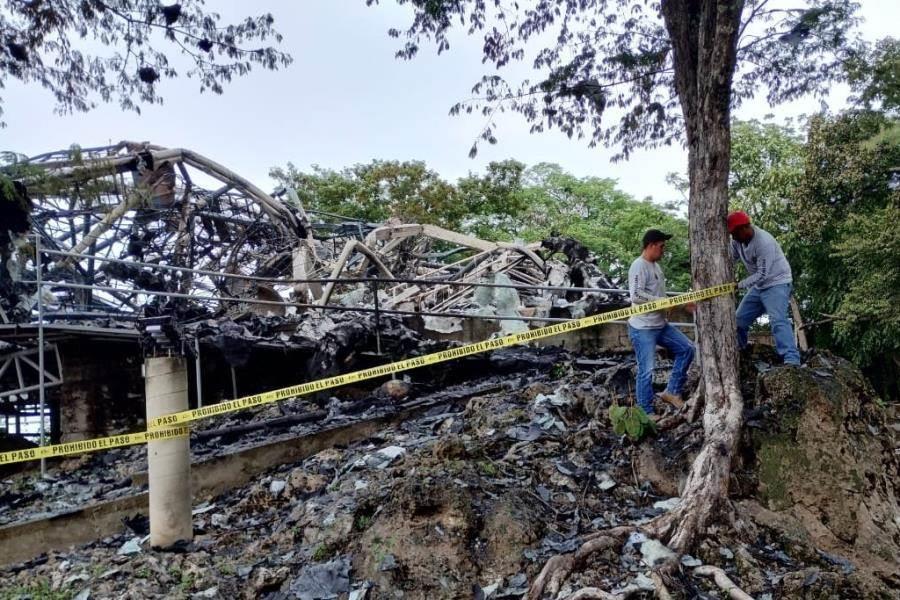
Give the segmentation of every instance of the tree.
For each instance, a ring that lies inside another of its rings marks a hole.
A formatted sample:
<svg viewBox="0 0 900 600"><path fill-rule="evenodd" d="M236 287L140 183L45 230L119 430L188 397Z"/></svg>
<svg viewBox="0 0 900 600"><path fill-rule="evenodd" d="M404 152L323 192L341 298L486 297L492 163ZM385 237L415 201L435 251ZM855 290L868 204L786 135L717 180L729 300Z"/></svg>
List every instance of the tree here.
<svg viewBox="0 0 900 600"><path fill-rule="evenodd" d="M538 49L532 63L540 80L511 84L494 71L484 76L474 87L475 98L450 108L453 113L480 111L489 119L480 139L497 143L492 117L500 109L521 113L536 131L557 127L569 135L618 146L624 158L635 148L685 141L688 149L689 207L693 283L700 288L733 280L723 223L727 214L731 110L735 104L765 88L772 103L811 93L823 93L853 51L848 37L856 4L847 0L814 0L793 11L770 7L768 0L572 0L506 4L481 0L397 0L412 7L413 22L404 32L393 28L388 34L406 40L397 56L414 58L423 42L435 41L439 52L450 49L448 34L456 23L483 37L483 60L499 70L512 61L524 59L532 44L552 40L549 46ZM738 385L733 297L720 297L701 304L698 313L699 350L705 399L704 444L690 470L679 507L643 527L680 550L687 550L726 498L731 464L741 426L742 402ZM556 565L548 566L532 587L531 597L538 597Z"/></svg>
<svg viewBox="0 0 900 600"><path fill-rule="evenodd" d="M735 121L732 126L732 137L729 191L731 207L746 210L763 228L775 233L783 246L793 243L791 223L791 202L801 184L804 172L804 138L791 126L753 120L749 121Z"/></svg>
<svg viewBox="0 0 900 600"><path fill-rule="evenodd" d="M251 44L273 39L280 43L281 35L273 28L274 20L271 14L249 17L237 23L223 24L219 14L207 11L202 0L186 0L166 5L157 0L55 0L11 1L0 7L0 89L10 79L39 84L55 96L58 112L86 111L95 107L98 99L107 102L116 100L123 109L140 111L140 103L162 103L157 87L161 78L177 78L180 69L170 57L173 53L184 57L188 66L185 75L199 79L200 89L221 93L224 85L234 77L248 74L254 66L275 70L293 62L290 56L270 46L245 47Z"/></svg>
<svg viewBox="0 0 900 600"><path fill-rule="evenodd" d="M897 183L900 166L900 123L880 111L852 109L836 116L818 115L810 120L806 140L791 127L753 121L733 123L730 196L733 206L743 208L765 229L776 232L793 270L795 294L810 325L807 334L816 347L830 349L857 362L885 398L898 395L895 373L900 355L900 297L900 272L887 257L895 255L897 240L891 224L900 202ZM879 90L887 87L871 78Z"/></svg>
<svg viewBox="0 0 900 600"><path fill-rule="evenodd" d="M638 201L618 188L614 179L590 177L578 178L566 172L558 165L543 163L527 169L521 194L525 208L518 220L519 226L515 235L529 242L546 238L551 231L577 239L595 254L600 269L614 279L625 281L630 263L640 252L640 239L648 228L658 228L673 234L663 265L672 289L687 290L690 284L687 221L674 215L674 207L662 207L649 201Z"/></svg>
<svg viewBox="0 0 900 600"><path fill-rule="evenodd" d="M894 222L900 202L900 121L877 112L852 110L836 117L820 116L811 119L805 154L804 177L792 204L795 235L806 243L793 246L789 257L798 272L798 295L812 320L825 321L813 332L816 345L833 348L855 360L886 393L897 394L896 368L900 355L900 269L896 268L897 239Z"/></svg>
<svg viewBox="0 0 900 600"><path fill-rule="evenodd" d="M458 181L457 188L465 209L462 227L464 231L481 238L493 240L510 240L519 235L522 227L522 218L528 209L523 192L523 177L526 167L522 162L512 160L488 163L485 175L476 175L471 173Z"/></svg>
<svg viewBox="0 0 900 600"><path fill-rule="evenodd" d="M390 161L375 160L367 164L359 164L337 171L314 166L311 173L302 172L289 163L286 169L274 168L269 174L282 185L293 187L306 208L376 223L393 218L412 223L428 223L456 229L466 213L455 187L446 181L420 161Z"/></svg>
<svg viewBox="0 0 900 600"><path fill-rule="evenodd" d="M884 38L876 43L874 48L867 52L855 55L846 66L850 83L857 95L854 100L862 107L869 110L879 108L889 114L900 114L900 40L892 38Z"/></svg>

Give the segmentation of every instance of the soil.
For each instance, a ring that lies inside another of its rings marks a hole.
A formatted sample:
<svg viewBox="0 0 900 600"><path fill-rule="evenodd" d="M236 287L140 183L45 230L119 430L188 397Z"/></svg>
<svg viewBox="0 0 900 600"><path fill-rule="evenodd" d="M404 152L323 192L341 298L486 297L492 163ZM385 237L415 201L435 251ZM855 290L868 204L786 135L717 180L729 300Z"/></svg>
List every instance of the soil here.
<svg viewBox="0 0 900 600"><path fill-rule="evenodd" d="M600 366L578 367L578 357L560 357L554 365L510 374L498 392L473 394L380 431L369 440L326 450L303 461L275 468L247 486L204 501L195 517L195 540L176 553L152 551L142 542L135 553L119 553L128 542L144 534L135 530L4 569L0 597L73 597L89 589L91 598L153 598L192 597L301 598L311 578L333 587L337 598L520 598L548 558L577 549L585 535L605 528L644 522L672 507L691 459L703 440L698 423L684 423L639 443L613 434L606 414L611 402L628 403L627 386L634 365L628 356L609 356ZM851 363L826 355L813 356L803 368L773 367L773 356L759 350L743 361L747 421L738 465L734 465L731 506L667 583L674 598L725 598L711 580L693 575L693 566L702 563L722 567L735 583L756 598L897 598L900 587L900 486L894 406L885 406ZM561 598L586 585L613 591L649 582L641 541L634 541L591 557L564 585ZM378 450L400 448L386 464ZM652 589L645 587L631 597L652 598Z"/></svg>

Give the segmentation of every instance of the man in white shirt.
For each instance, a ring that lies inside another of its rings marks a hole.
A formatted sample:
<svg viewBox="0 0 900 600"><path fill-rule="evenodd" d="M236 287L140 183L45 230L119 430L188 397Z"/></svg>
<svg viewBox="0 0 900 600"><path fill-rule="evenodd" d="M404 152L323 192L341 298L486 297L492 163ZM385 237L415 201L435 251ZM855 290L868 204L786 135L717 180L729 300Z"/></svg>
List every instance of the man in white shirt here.
<svg viewBox="0 0 900 600"><path fill-rule="evenodd" d="M634 347L637 362L636 395L638 404L648 414L653 413L654 396L652 384L657 344L673 352L675 361L666 390L660 395L661 399L679 408L683 405L681 394L687 371L695 355L694 344L680 331L667 322L665 311L661 310L630 317L628 324L629 337ZM628 282L631 301L634 306L665 298L666 294L665 278L658 264L664 253L666 242L673 236L651 228L643 235L641 256L634 260L629 270ZM693 303L687 309L693 311Z"/></svg>
<svg viewBox="0 0 900 600"><path fill-rule="evenodd" d="M751 224L749 215L743 211L734 211L727 216L727 228L731 237L731 254L734 261L740 260L745 266L749 275L738 283L738 288L748 290L741 301L736 314L738 340L741 349L747 346L750 326L763 314L768 314L771 329L778 353L787 365L800 365L800 357L795 341L793 328L788 318L789 302L792 291L792 270L777 240L766 231Z"/></svg>

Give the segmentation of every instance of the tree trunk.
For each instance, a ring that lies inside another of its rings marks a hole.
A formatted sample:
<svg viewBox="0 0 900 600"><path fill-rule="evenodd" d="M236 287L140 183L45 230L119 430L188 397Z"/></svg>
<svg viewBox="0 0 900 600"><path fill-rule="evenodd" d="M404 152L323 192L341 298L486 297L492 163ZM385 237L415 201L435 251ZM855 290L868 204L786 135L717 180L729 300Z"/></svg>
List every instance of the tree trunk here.
<svg viewBox="0 0 900 600"><path fill-rule="evenodd" d="M661 10L672 41L676 86L683 110L688 144L690 189L689 216L692 275L694 288L701 288L733 281L733 272L725 224L728 207L728 179L730 164L730 119L731 87L736 60L737 36L743 4L742 0L662 0ZM737 348L734 298L723 296L701 303L697 315L699 356L705 394L704 443L689 472L680 505L658 524L658 531L675 550L686 551L703 531L727 497L730 472L742 424L742 404L737 375Z"/></svg>

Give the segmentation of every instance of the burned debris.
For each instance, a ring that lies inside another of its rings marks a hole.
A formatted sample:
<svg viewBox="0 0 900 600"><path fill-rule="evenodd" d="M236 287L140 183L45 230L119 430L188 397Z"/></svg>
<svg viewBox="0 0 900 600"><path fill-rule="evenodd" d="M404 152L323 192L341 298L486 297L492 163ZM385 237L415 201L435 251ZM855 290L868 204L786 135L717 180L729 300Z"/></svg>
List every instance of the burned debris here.
<svg viewBox="0 0 900 600"><path fill-rule="evenodd" d="M634 361L624 350L622 324L612 323L603 332L575 332L554 342L496 350L197 421L190 429L193 540L154 550L149 538L147 450L133 446L51 462L46 476L25 472L0 474L0 546L5 550L2 590L27 596L37 584L79 598L163 596L297 598L473 597L477 598L600 597L600 587L621 598L683 593L685 597L722 597L722 587L736 586L757 598L795 597L799 594L873 598L898 585L897 455L888 433L896 428L851 365L822 355L799 371L770 369L764 352L743 361L748 426L735 472L734 523L709 531L693 554L680 556L639 529L652 519L677 508L684 477L703 440L693 404L680 411L667 406L649 442L615 434L611 409L631 403ZM198 407L437 352L457 345L622 307L628 300L580 242L554 234L536 244L491 242L424 223L367 223L306 210L290 188L268 194L223 166L187 150L124 142L112 146L56 152L32 158L4 207L13 225L0 237L0 406L6 419L5 445L34 445L23 435L35 416L48 422L51 440L79 440L147 427L140 369L146 357L185 357L190 406ZM48 410L38 412L33 385L40 333L46 341L41 359ZM823 496L836 475L855 481L837 503ZM563 575L543 583L540 573L552 562L568 565ZM661 360L655 386L662 390L667 361ZM663 581L656 567L673 564Z"/></svg>
<svg viewBox="0 0 900 600"><path fill-rule="evenodd" d="M679 474L699 447L696 424L681 423L647 446L613 434L605 414L634 365L611 354L588 360L556 351L551 360L524 350L505 375L469 376L463 384L437 391L427 390L428 376L413 380L420 409L297 460L274 466L229 491L200 491L193 506L195 541L169 553L149 549L144 512L132 511L118 533L72 550L60 550L5 570L4 579L23 590L40 580L55 589L98 596L152 597L178 590L186 596L329 598L448 597L523 598L546 560L576 551L595 531L643 522L678 505ZM888 561L866 554L867 550L811 528L802 494L821 493L825 473L774 470L770 461L795 459L767 455L765 448L800 423L773 413L779 428L757 433L746 448L745 468L737 471L741 493L736 502L736 528L717 527L691 555L676 557L680 568L666 586L689 597L723 597L708 572L725 576L754 598L831 597L886 598L893 575ZM652 597L659 588L650 569L673 553L654 539L635 533L575 569L559 591L564 598L585 586L599 586L630 597ZM852 366L825 355L814 360L815 372L766 371L759 374L760 393L751 404L784 407L790 377L799 377L822 393L840 395L859 383ZM296 423L279 435L261 430L231 437L226 433L194 441L195 461L250 452L258 444L298 437L314 444L314 427ZM868 448L869 458L855 457L851 468L876 469L889 451L867 427L850 434L860 422L848 413L835 427L843 430L825 450L826 456L847 444ZM327 426L365 418L370 407L382 407L371 387L362 401L343 394L330 402ZM71 469L48 483L60 498L95 485L73 480ZM851 506L834 504L821 508L830 528L850 526ZM860 490L875 512L890 506L889 490L877 483ZM97 456L81 473L93 478L129 462L122 455L106 465ZM20 494L38 498L39 478L15 479ZM861 400L863 420L884 425L873 400ZM893 552L887 529L879 536L880 552ZM771 495L781 480L793 503ZM812 456L823 447L800 444L797 451ZM816 410L813 405L797 406L798 414ZM522 437L516 432L534 430L538 435ZM131 452L140 471L141 452ZM459 366L460 373L486 372Z"/></svg>
<svg viewBox="0 0 900 600"><path fill-rule="evenodd" d="M407 356L421 340L397 329L403 326L427 338L454 340L483 338L497 331L509 332L624 305L622 294L580 253L576 263L559 262L536 245L490 242L430 225L396 223L373 224L305 211L293 190L281 189L270 195L227 168L192 151L124 141L112 146L57 151L22 160L5 177L3 209L8 217L0 246L0 339L12 344L2 352L34 351L38 328L72 347L108 334L132 344L125 360L117 349L110 368L126 370L144 354L179 352L203 363L194 375L193 403L223 399L265 387L241 385L249 380L288 384L347 368L358 344L375 352ZM5 387L9 415L36 414L34 391L11 379ZM287 378L271 373L239 372L260 356L308 367L289 371ZM52 418L52 439L76 439L79 432L101 434L103 426L70 427L67 419ZM65 351L60 363L78 379L78 358ZM51 390L47 412L60 415L63 404ZM21 435L23 427L6 419L7 429ZM132 423L138 421L144 409L134 402ZM570 292L576 280L584 291ZM211 380L203 391L196 381ZM405 337L402 349L394 343Z"/></svg>

